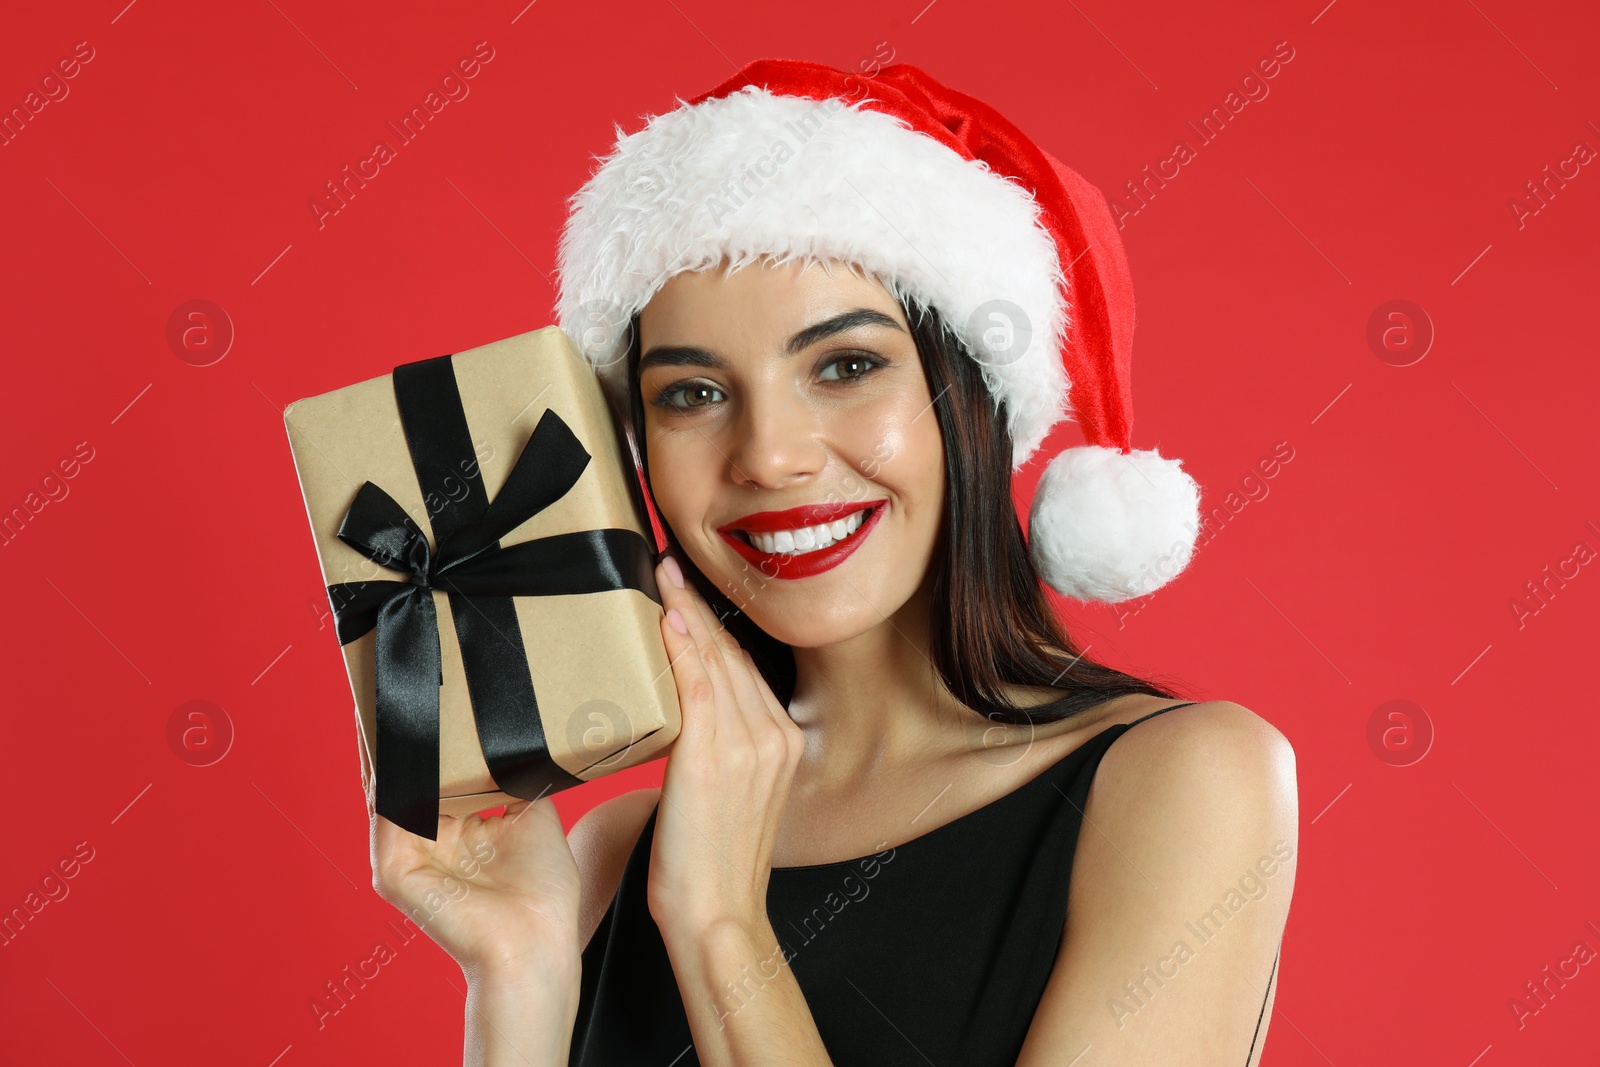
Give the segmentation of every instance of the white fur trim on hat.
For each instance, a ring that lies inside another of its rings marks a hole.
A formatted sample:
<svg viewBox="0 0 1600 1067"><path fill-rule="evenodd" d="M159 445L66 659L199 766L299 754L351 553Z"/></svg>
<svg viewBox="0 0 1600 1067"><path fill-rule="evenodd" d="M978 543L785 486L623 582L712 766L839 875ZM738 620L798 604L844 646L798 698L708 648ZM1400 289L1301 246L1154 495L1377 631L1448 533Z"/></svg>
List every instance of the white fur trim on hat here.
<svg viewBox="0 0 1600 1067"><path fill-rule="evenodd" d="M1168 582L1187 566L1192 557L1199 528L1199 489L1178 460L1161 457L1155 450L1122 452L1114 448L1088 445L1066 449L1052 459L1041 476L1032 505L1029 528L1030 553L1040 577L1064 596L1113 603L1148 594Z"/></svg>
<svg viewBox="0 0 1600 1067"><path fill-rule="evenodd" d="M979 360L991 397L1006 404L1015 470L1026 462L1068 410L1068 381L1061 353L1069 323L1061 258L1030 191L886 114L839 99L816 101L750 87L655 117L640 132L624 137L576 195L559 247L558 323L618 397L626 391L626 325L674 274L714 268L725 259L735 268L764 257L775 263L839 259L889 283L895 296L937 308L949 329Z"/></svg>

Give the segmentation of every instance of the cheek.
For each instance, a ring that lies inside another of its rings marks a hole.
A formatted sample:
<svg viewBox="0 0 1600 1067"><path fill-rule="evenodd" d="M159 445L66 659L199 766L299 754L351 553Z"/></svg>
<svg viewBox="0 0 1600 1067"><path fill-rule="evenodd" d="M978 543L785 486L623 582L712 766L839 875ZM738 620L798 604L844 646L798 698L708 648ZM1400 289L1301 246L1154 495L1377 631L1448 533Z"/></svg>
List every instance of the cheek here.
<svg viewBox="0 0 1600 1067"><path fill-rule="evenodd" d="M663 522L680 531L685 502L691 495L688 478L683 477L687 468L685 450L673 440L671 434L662 435L661 430L645 422L645 433L650 443L646 449L646 457L650 463L650 493Z"/></svg>
<svg viewBox="0 0 1600 1067"><path fill-rule="evenodd" d="M681 541L693 539L692 531L699 527L700 521L712 505L713 486L710 473L716 469L706 454L707 440L698 433L691 438L669 432L662 434L652 430L648 454L652 498L661 518Z"/></svg>
<svg viewBox="0 0 1600 1067"><path fill-rule="evenodd" d="M944 472L943 441L936 416L931 407L912 408L905 405L897 405L890 409L855 419L845 430L857 472L863 477L883 485L908 498L907 503L926 506L929 500L942 499Z"/></svg>

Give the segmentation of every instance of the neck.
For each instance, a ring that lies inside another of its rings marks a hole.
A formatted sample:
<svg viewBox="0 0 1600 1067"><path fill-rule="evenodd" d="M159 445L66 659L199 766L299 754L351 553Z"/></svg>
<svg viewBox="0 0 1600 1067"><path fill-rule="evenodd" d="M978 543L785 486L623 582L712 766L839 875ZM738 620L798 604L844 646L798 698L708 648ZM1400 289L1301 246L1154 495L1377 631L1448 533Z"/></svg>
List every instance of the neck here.
<svg viewBox="0 0 1600 1067"><path fill-rule="evenodd" d="M807 736L807 761L827 768L827 778L845 780L887 766L900 765L948 748L950 737L983 722L950 693L933 664L929 646L931 581L927 581L894 615L846 641L814 648L795 647L796 687L788 711Z"/></svg>

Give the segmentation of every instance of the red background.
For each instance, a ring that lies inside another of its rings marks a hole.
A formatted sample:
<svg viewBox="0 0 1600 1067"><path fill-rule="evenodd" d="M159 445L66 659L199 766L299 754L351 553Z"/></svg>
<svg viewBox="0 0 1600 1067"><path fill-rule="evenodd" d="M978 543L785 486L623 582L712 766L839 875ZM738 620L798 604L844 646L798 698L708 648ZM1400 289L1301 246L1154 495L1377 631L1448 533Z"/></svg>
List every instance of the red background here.
<svg viewBox="0 0 1600 1067"><path fill-rule="evenodd" d="M18 906L80 841L95 855L0 953L0 1059L32 1064L453 1062L460 1054L463 981L448 956L419 938L320 1030L309 1001L389 932L394 910L372 893L348 689L279 411L288 402L551 323L554 252L564 204L614 137L764 55L855 65L881 50L993 105L1111 196L1186 138L1197 154L1125 227L1139 302L1135 445L1180 457L1224 516L1181 579L1141 604L1062 608L1094 656L1253 708L1289 736L1299 757L1302 845L1266 1063L1557 1064L1599 1044L1600 964L1590 963L1520 1028L1507 1002L1582 942L1600 950L1594 715L1578 665L1592 661L1600 578L1591 562L1519 619L1511 604L1547 567L1600 548L1592 306L1600 176L1591 162L1520 224L1509 202L1581 142L1600 147L1595 9L1582 3L1227 4L829 2L775 7L711 0L473 5L109 3L12 6L0 44L0 107L9 111L85 39L95 55L0 153L7 411L0 423L0 509L21 506L80 441L94 456L0 551L6 590L6 825L0 911ZM482 40L495 50L469 89L322 228L308 204ZM226 358L203 368L177 358L165 335L173 310L195 298L216 302L237 331ZM175 708L196 698L220 705L236 733L226 757L204 768L175 759L166 730ZM1368 318L1392 298L1420 305L1437 334L1424 358L1402 368L1368 346ZM1397 768L1368 744L1368 719L1388 700L1414 701L1435 731L1425 758ZM1295 56L1209 145L1188 129L1284 40ZM660 783L660 762L560 795L567 822L615 791ZM1269 478L1248 479L1282 441L1294 452Z"/></svg>

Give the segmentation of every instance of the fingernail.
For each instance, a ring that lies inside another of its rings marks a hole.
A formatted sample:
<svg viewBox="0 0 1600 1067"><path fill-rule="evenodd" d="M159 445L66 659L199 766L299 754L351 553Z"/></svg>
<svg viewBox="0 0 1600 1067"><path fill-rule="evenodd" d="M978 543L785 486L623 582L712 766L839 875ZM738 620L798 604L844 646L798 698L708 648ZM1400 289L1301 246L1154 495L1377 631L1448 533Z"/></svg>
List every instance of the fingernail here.
<svg viewBox="0 0 1600 1067"><path fill-rule="evenodd" d="M674 557L667 555L664 559L664 567L670 581L678 588L684 588L684 578L680 567Z"/></svg>
<svg viewBox="0 0 1600 1067"><path fill-rule="evenodd" d="M667 618L670 625L678 632L685 635L688 633L686 623L682 616L676 608L670 608L667 613Z"/></svg>

